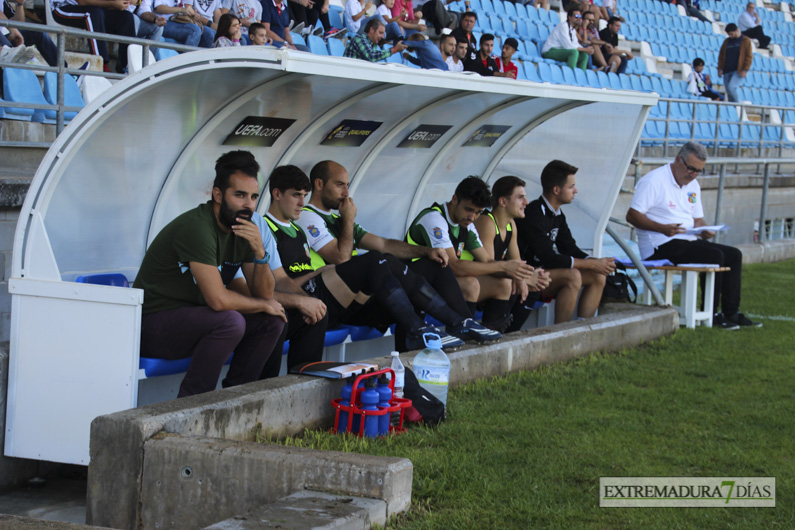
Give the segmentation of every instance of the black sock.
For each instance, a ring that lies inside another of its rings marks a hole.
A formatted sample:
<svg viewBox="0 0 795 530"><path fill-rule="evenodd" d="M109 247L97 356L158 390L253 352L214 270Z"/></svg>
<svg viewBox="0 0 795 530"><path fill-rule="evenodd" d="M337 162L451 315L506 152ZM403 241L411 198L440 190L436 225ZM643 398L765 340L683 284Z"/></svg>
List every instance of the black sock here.
<svg viewBox="0 0 795 530"><path fill-rule="evenodd" d="M477 306L477 302L466 302L468 308L471 315L474 317L476 313Z"/></svg>
<svg viewBox="0 0 795 530"><path fill-rule="evenodd" d="M532 312L535 302L538 298L537 293L530 293L524 303L516 301L511 308L512 320L511 324L507 328L506 332L511 332L520 330L523 325L529 317Z"/></svg>
<svg viewBox="0 0 795 530"><path fill-rule="evenodd" d="M376 290L375 295L378 302L388 309L398 322L404 326L409 330L409 334L413 333L425 324L414 311L414 307L403 289L399 285L394 277L390 277L384 285Z"/></svg>
<svg viewBox="0 0 795 530"><path fill-rule="evenodd" d="M482 320L484 325L492 327L492 325L496 325L495 329L500 328L505 326L509 308L510 300L487 299L484 303L483 319Z"/></svg>

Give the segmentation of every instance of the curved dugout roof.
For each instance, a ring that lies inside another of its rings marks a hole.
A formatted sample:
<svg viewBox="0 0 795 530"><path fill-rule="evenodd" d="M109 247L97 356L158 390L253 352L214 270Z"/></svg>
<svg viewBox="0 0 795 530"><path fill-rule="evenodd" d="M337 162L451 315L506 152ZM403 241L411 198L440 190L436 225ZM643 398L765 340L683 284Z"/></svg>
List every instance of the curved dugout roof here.
<svg viewBox="0 0 795 530"><path fill-rule="evenodd" d="M565 211L580 246L596 250L650 106L656 104L657 95L625 91L600 90L455 74L254 47L197 51L159 62L121 81L82 111L59 137L39 167L22 210L15 240L12 277L69 281L83 272L121 271L133 278L148 244L169 220L209 198L215 159L227 149L250 148L262 166L260 181L264 191L258 210L263 213L267 207L266 177L274 166L290 163L309 171L318 160L334 159L350 170L352 194L359 208L358 222L378 235L401 238L414 215L433 201L448 201L459 179L474 173L491 182L508 173L525 178L530 199L540 194L539 173L548 160L560 158L581 168L577 176L579 196ZM264 132L266 136L250 136L273 144L244 147L223 144L232 132ZM426 139L409 148L400 145L413 133ZM343 144L362 140L361 145L330 145L335 132ZM264 128L244 129L244 120Z"/></svg>

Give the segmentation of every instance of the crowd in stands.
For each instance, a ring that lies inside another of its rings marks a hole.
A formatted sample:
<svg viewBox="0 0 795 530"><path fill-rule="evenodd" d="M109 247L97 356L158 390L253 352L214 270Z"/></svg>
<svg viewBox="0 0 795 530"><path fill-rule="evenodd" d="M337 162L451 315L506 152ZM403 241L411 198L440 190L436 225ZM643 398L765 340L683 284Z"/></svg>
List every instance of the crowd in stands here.
<svg viewBox="0 0 795 530"><path fill-rule="evenodd" d="M788 107L794 106L795 75L785 68L784 60L754 52L755 47L768 50L778 43L785 55L795 55L795 25L779 13L739 0L678 0L689 16L680 16L675 3L647 0L566 1L563 15L537 0L534 5L491 0L379 0L377 8L371 1L347 0L343 9L324 0L140 0L136 3L125 0L90 6L76 0L52 0L54 21L79 28L203 47L266 45L408 66L533 81L628 90L655 91L665 97L722 99ZM35 44L48 64L55 65L58 51L46 33L12 31L0 35L1 45ZM116 64L111 63L106 43L95 39L90 42L92 52L102 56L107 70L122 72L127 68L125 46L120 44ZM15 0L3 0L4 18L45 21L43 12L26 9ZM684 65L681 82L647 70L648 61L664 60ZM728 39L716 33L712 23L704 23L703 9L719 15ZM236 16L240 28L218 35L222 15ZM653 57L637 58L627 42L647 42Z"/></svg>

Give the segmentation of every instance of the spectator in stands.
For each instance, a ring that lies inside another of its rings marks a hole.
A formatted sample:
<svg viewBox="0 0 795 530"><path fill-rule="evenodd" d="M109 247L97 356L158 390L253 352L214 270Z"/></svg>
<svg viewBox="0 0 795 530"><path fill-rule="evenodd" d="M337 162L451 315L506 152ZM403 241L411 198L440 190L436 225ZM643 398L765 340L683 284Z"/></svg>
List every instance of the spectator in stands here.
<svg viewBox="0 0 795 530"><path fill-rule="evenodd" d="M250 220L259 194L257 178L259 167L251 152L233 151L222 155L216 162L216 175L209 201L179 216L162 229L147 250L133 286L144 290L141 327L141 349L149 357L168 359L193 358L180 387L178 398L210 391L215 388L223 365L234 351L230 369L221 386L228 387L257 380L287 320L284 309L273 297L274 277L268 262L275 256L265 248L258 227ZM242 266L245 279L234 279L237 271Z"/></svg>
<svg viewBox="0 0 795 530"><path fill-rule="evenodd" d="M218 28L214 45L215 48L224 47L229 47L240 46L241 33L240 30L241 25L238 17L231 13L224 13L220 18L218 24Z"/></svg>
<svg viewBox="0 0 795 530"><path fill-rule="evenodd" d="M373 5L372 1L368 0L364 6L357 0L347 0L344 15L345 22L349 35L366 33L369 21L373 19L379 20L385 27L385 31L386 39L395 42L403 38L403 33L399 25L395 22L387 22L381 15L375 14L369 17L365 14L371 9Z"/></svg>
<svg viewBox="0 0 795 530"><path fill-rule="evenodd" d="M272 41L272 45L280 48L286 46L287 48L302 51L309 51L307 47L293 42L291 31L289 30L290 22L289 13L286 0L272 0L261 3L261 22L266 29L268 36Z"/></svg>
<svg viewBox="0 0 795 530"><path fill-rule="evenodd" d="M460 41L456 41L456 45L454 54L446 59L446 63L449 71L454 72L464 72L464 62L467 58L469 47L469 42L462 40Z"/></svg>
<svg viewBox="0 0 795 530"><path fill-rule="evenodd" d="M766 50L771 41L770 37L765 35L758 15L755 10L756 6L754 2L748 2L746 9L739 17L737 24L742 34L748 37L759 41L759 47Z"/></svg>
<svg viewBox="0 0 795 530"><path fill-rule="evenodd" d="M278 6L274 5L273 1L267 2L261 2L258 0L222 0L221 9L223 13L230 12L238 17L241 22L241 31L242 41L247 44L249 40L248 35L248 29L251 24L264 22L264 11L266 7L284 14L284 18L287 19L285 26L289 24L289 11L286 4L286 0L283 0ZM273 37L272 32L273 28L269 28L269 36Z"/></svg>
<svg viewBox="0 0 795 530"><path fill-rule="evenodd" d="M52 13L55 20L60 24L92 32L105 33L128 37L136 37L133 14L127 11L129 0L96 0L94 5L85 5L82 0L52 0L54 9ZM90 39L92 53L103 58L105 71L109 71L109 58L107 42ZM127 64L127 44L118 44L118 58L115 69L117 73L125 73Z"/></svg>
<svg viewBox="0 0 795 530"><path fill-rule="evenodd" d="M456 42L455 37L451 34L447 34L441 36L440 43L440 52L443 60L449 65L449 59L455 54Z"/></svg>
<svg viewBox="0 0 795 530"><path fill-rule="evenodd" d="M494 76L499 77L506 77L516 79L518 74L518 69L516 65L512 63L511 59L518 48L518 42L514 37L510 37L505 40L502 49L501 56L494 59L498 69L494 72Z"/></svg>
<svg viewBox="0 0 795 530"><path fill-rule="evenodd" d="M222 0L185 0L186 5L192 5L197 16L196 17L197 23L213 30L213 31L217 31L219 19L223 13L222 4Z"/></svg>
<svg viewBox="0 0 795 530"><path fill-rule="evenodd" d="M57 47L46 33L26 30L19 30L15 28L7 28L8 34L0 33L0 47L4 46L13 47L24 45L35 45L49 66L58 66L57 59ZM3 0L3 8L0 12L0 19L4 19L13 20L19 22L25 22L25 11L23 2L16 0ZM0 83L0 91L3 89Z"/></svg>
<svg viewBox="0 0 795 530"><path fill-rule="evenodd" d="M477 53L477 41L472 32L477 19L477 14L472 11L466 11L461 17L460 26L454 29L451 34L455 37L457 42L465 41L468 45L468 55L470 59L475 60Z"/></svg>
<svg viewBox="0 0 795 530"><path fill-rule="evenodd" d="M703 74L705 62L700 58L695 58L692 64L693 68L686 81L688 85L687 89L690 94L697 96L701 96L716 100L723 101L723 96L713 90L708 75Z"/></svg>
<svg viewBox="0 0 795 530"><path fill-rule="evenodd" d="M700 0L678 0L679 5L682 5L685 9L686 13L690 16L698 19L704 22L711 24L712 22L705 16L700 12Z"/></svg>
<svg viewBox="0 0 795 530"><path fill-rule="evenodd" d="M667 259L676 264L685 263L705 263L731 267L730 271L716 274L714 309L721 307L722 313L713 318L713 325L729 331L742 327L761 327L761 323L753 322L739 312L741 288L742 254L737 248L706 241L714 236L714 232L707 230L701 232L700 237L686 234L686 230L705 226L700 186L697 181L697 176L704 171L707 159L706 149L700 144L690 141L681 148L674 161L649 172L637 182L631 205L625 219L638 229L638 241L641 258L645 260Z"/></svg>
<svg viewBox="0 0 795 530"><path fill-rule="evenodd" d="M724 78L724 85L728 102L734 102L739 101L738 90L751 67L753 59L752 45L749 38L741 34L738 28L734 23L729 23L725 29L728 37L721 46L718 59L718 76Z"/></svg>
<svg viewBox="0 0 795 530"><path fill-rule="evenodd" d="M491 194L487 184L479 177L469 176L459 183L450 201L441 205L436 203L421 211L411 224L406 237L408 243L442 249L447 253L450 268L456 277L466 300L469 304L484 303L483 324L490 328L502 332L511 322L510 303L514 282L533 281L535 269L519 259L495 261L484 249L474 223L486 207L491 206Z"/></svg>
<svg viewBox="0 0 795 530"><path fill-rule="evenodd" d="M623 50L618 48L618 34L621 28L622 22L620 18L616 17L612 17L608 21L607 27L600 31L600 39L606 43L602 47L602 52L608 63L610 72L622 74L625 73L629 60L634 60L634 55L628 50Z"/></svg>
<svg viewBox="0 0 795 530"><path fill-rule="evenodd" d="M426 24L419 23L422 18L422 14L419 9L415 9L411 0L384 0L384 5L393 4L389 7L391 17L402 29L404 36L408 37L418 32L424 32L427 28Z"/></svg>
<svg viewBox="0 0 795 530"><path fill-rule="evenodd" d="M389 324L395 320L408 331L406 349L411 350L422 348L423 342L422 335L427 332L440 333L435 327L426 325L414 309L426 311L438 320L454 328L462 327L465 318L452 311L423 278L408 270L405 264L388 254L372 251L362 255L352 256L349 260L314 271L307 249L307 237L301 228L293 222L301 217L305 198L311 187L309 178L296 166L282 166L275 169L269 180L273 199L265 219L276 240L282 261L286 264L286 273L313 296L323 300L328 309L330 328L342 323L357 322L357 314L366 308L384 314ZM462 341L442 332L443 344L451 347L463 345ZM372 302L363 300L372 296Z"/></svg>
<svg viewBox="0 0 795 530"><path fill-rule="evenodd" d="M339 265L355 258L357 248L383 254L393 274L398 280L416 307L426 308L432 314L441 313L441 308L446 305L464 320L455 326L447 328L447 332L460 338L469 338L481 341L496 340L500 335L484 329L475 323L454 276L447 266L447 253L442 249L410 245L402 241L383 238L368 232L355 221L357 210L352 198L348 194L348 174L344 167L332 161L322 161L315 165L310 173L313 191L310 202L305 208L297 222L309 239L313 265L317 268L328 263ZM403 329L399 326L396 332L396 343L401 347ZM407 263L401 260L412 260Z"/></svg>
<svg viewBox="0 0 795 530"><path fill-rule="evenodd" d="M161 42L163 37L164 27L167 21L165 17L156 15L152 10L152 0L138 0L138 2L131 2L127 10L133 13L137 37L152 40L156 42Z"/></svg>
<svg viewBox="0 0 795 530"><path fill-rule="evenodd" d="M288 17L294 24L291 31L301 35L306 38L310 35L320 36L325 32L322 22L319 26L318 23L320 12L314 8L315 4L314 0L289 0L286 4L288 7ZM263 13L266 7L263 4Z"/></svg>
<svg viewBox="0 0 795 530"><path fill-rule="evenodd" d="M550 34L542 49L542 57L559 61L566 62L571 69L578 68L586 70L589 56L593 53L593 49L580 46L576 33L581 24L582 15L579 7L575 5L569 8L566 20L560 22Z"/></svg>
<svg viewBox="0 0 795 530"><path fill-rule="evenodd" d="M384 37L385 31L385 26L378 18L372 17L366 24L364 33L354 33L353 36L349 36L348 42L343 56L347 57L356 58L371 62L376 62L385 60L392 55L403 51L407 48L403 42L398 42L386 51L379 48L379 44Z"/></svg>
<svg viewBox="0 0 795 530"><path fill-rule="evenodd" d="M480 49L474 58L468 57L464 64L464 70L475 72L483 76L494 76L495 72L499 72L495 59L492 55L494 40L494 35L486 33L481 36L480 41Z"/></svg>
<svg viewBox="0 0 795 530"><path fill-rule="evenodd" d="M486 210L474 223L487 256L494 261L521 260L516 234L517 230L515 219L524 217L527 200L524 181L514 176L505 176L497 180L492 187L492 200L491 211ZM539 299L539 291L549 285L550 277L543 269L537 268L532 278L526 281L513 280L512 311L513 319L508 331L514 331L520 329L529 315L535 301ZM529 297L530 292L535 293Z"/></svg>
<svg viewBox="0 0 795 530"><path fill-rule="evenodd" d="M602 13L602 17L606 20L614 16L617 16L617 0L602 0L601 5Z"/></svg>
<svg viewBox="0 0 795 530"><path fill-rule="evenodd" d="M592 64L597 70L607 70L607 63L602 52L602 46L606 44L600 37L596 23L596 14L587 11L583 16L583 23L580 29L577 33L581 45L586 48L590 47L593 51L591 56Z"/></svg>
<svg viewBox="0 0 795 530"><path fill-rule="evenodd" d="M252 45L269 45L273 43L272 38L268 37L268 33L267 29L263 24L259 23L253 23L249 28L249 38Z"/></svg>
<svg viewBox="0 0 795 530"><path fill-rule="evenodd" d="M561 207L572 202L577 192L575 177L578 168L559 160L554 160L547 164L541 173L542 195L525 208L525 217L516 219L520 256L536 267L543 267L550 275L551 281L548 287L543 290L543 296L555 296L555 323L570 321L573 317L579 294L578 319L592 317L598 308L607 276L615 271L614 258L593 258L578 247L572 235Z"/></svg>
<svg viewBox="0 0 795 530"><path fill-rule="evenodd" d="M421 6L422 17L433 25L437 36L441 34L443 28L456 28L459 24L460 17L458 13L448 11L447 5L457 0L427 0ZM465 6L466 12L470 12L470 4L469 0L465 0Z"/></svg>
<svg viewBox="0 0 795 530"><path fill-rule="evenodd" d="M164 37L173 39L179 43L189 46L196 46L204 48L212 47L216 32L212 28L205 26L200 26L198 22L199 16L192 5L185 5L183 0L154 0L154 12L165 17L167 21L164 27Z"/></svg>

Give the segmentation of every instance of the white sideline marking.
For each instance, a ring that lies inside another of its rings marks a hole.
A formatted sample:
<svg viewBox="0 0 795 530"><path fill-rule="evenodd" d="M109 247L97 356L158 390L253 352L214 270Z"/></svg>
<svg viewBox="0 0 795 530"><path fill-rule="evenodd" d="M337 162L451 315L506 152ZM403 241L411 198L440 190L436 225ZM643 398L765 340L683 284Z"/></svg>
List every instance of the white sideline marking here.
<svg viewBox="0 0 795 530"><path fill-rule="evenodd" d="M754 314L748 314L749 317L780 321L784 321L795 322L795 318L787 316L769 316Z"/></svg>

